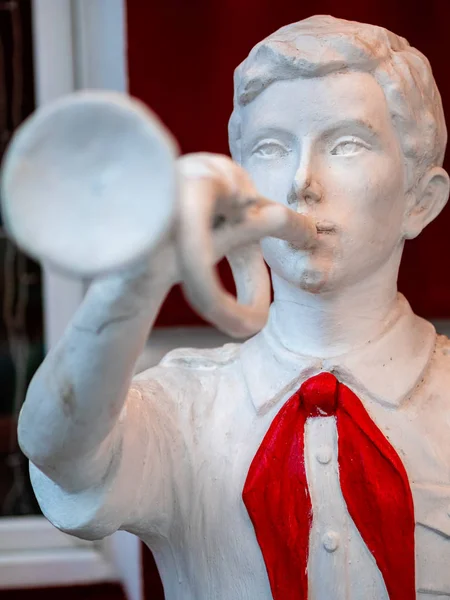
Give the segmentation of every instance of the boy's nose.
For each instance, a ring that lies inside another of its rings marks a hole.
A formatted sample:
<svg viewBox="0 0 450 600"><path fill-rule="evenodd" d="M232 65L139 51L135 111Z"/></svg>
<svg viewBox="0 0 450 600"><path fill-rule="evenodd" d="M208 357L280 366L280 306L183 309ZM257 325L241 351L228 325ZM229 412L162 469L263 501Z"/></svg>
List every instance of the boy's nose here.
<svg viewBox="0 0 450 600"><path fill-rule="evenodd" d="M297 204L299 205L303 203L307 205L315 204L321 201L323 193L322 188L318 181L309 174L308 176L298 177L296 174L287 199L289 205Z"/></svg>
<svg viewBox="0 0 450 600"><path fill-rule="evenodd" d="M305 148L293 180L292 185L287 198L289 205L296 204L301 208L301 204L311 205L321 201L323 190L317 178L317 174L313 167L311 148Z"/></svg>

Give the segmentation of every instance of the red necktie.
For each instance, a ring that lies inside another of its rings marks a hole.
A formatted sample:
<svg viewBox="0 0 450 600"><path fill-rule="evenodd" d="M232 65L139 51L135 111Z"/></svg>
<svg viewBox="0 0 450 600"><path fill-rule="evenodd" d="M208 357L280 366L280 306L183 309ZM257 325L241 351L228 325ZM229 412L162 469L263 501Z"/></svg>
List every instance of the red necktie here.
<svg viewBox="0 0 450 600"><path fill-rule="evenodd" d="M335 416L338 435L338 457L340 484L349 513L382 573L390 600L415 600L415 559L414 536L415 526L413 502L407 474L397 453L369 416L358 397L330 373L322 373L303 382L299 390L285 403L274 419L251 464L243 492L243 499L253 524L266 566L274 600L308 600L308 580L307 571L310 528L314 517L306 477L304 453L304 427L308 417Z"/></svg>

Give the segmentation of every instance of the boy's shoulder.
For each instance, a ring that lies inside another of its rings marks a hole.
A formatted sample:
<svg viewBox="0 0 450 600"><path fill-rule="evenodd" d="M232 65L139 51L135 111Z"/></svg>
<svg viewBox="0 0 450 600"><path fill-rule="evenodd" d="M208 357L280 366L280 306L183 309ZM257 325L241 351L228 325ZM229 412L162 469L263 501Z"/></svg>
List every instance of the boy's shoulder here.
<svg viewBox="0 0 450 600"><path fill-rule="evenodd" d="M204 370L212 370L229 365L235 362L239 355L241 344L237 343L227 343L220 347L203 349L195 348L181 348L173 350L166 354L159 364L160 367L203 371Z"/></svg>

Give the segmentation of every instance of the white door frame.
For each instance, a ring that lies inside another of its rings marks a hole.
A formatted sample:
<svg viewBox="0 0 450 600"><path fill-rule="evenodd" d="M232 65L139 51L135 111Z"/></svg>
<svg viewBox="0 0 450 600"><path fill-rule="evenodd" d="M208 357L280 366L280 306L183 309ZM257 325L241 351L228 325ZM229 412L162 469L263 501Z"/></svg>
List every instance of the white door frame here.
<svg viewBox="0 0 450 600"><path fill-rule="evenodd" d="M33 27L36 105L40 106L74 90L86 88L106 89L124 92L128 89L126 60L125 13L124 0L33 0ZM58 340L84 295L86 285L82 280L69 279L47 268L44 271L44 308L45 342L49 348Z"/></svg>

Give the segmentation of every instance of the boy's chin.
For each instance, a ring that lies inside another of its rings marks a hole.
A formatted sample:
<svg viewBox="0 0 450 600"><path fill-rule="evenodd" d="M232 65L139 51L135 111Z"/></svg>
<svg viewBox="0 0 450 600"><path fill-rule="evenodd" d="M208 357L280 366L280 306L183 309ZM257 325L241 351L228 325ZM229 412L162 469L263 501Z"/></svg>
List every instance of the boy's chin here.
<svg viewBox="0 0 450 600"><path fill-rule="evenodd" d="M282 255L277 246L280 242L287 244L279 240L271 240L271 245L267 244L263 249L264 257L272 272L292 285L310 293L315 294L326 291L333 287L332 272L335 271L335 265L332 257L309 253L290 249Z"/></svg>
<svg viewBox="0 0 450 600"><path fill-rule="evenodd" d="M329 260L319 261L307 260L300 270L296 270L296 272L290 273L290 277L286 277L290 282L292 284L301 289L310 293L315 294L331 291L334 287L334 282L332 276L332 265Z"/></svg>
<svg viewBox="0 0 450 600"><path fill-rule="evenodd" d="M327 291L330 285L329 277L329 273L317 268L316 269L308 268L302 272L299 280L297 280L296 285L301 289L310 293L315 294Z"/></svg>

